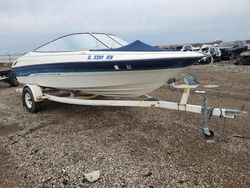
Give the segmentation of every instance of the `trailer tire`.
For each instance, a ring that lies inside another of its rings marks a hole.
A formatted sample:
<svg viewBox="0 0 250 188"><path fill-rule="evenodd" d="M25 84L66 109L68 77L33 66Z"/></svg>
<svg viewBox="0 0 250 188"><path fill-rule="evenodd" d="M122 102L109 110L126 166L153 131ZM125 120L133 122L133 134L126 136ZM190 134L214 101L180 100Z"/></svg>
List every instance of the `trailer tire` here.
<svg viewBox="0 0 250 188"><path fill-rule="evenodd" d="M34 113L38 112L39 106L40 105L39 102L35 102L34 97L30 88L29 87L25 87L23 90L22 94L22 98L23 104L26 108L28 112L33 113Z"/></svg>
<svg viewBox="0 0 250 188"><path fill-rule="evenodd" d="M19 85L19 83L14 72L12 71L10 71L7 76L8 78L8 82L11 87L15 87Z"/></svg>

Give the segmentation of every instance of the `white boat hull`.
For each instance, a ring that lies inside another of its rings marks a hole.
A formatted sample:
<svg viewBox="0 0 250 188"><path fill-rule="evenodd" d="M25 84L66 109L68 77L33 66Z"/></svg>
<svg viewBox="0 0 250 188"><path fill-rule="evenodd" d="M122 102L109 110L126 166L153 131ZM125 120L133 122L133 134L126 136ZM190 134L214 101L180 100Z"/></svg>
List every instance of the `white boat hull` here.
<svg viewBox="0 0 250 188"><path fill-rule="evenodd" d="M24 77L18 77L19 82L29 84L34 84L38 85L42 87L54 88L64 90L80 90L85 93L97 95L108 96L131 97L140 96L153 91L165 84L168 79L173 77L180 73L184 68L178 68L176 69L171 69L149 70L140 71L104 72L92 72L70 73L52 73L54 74L46 73L34 74Z"/></svg>

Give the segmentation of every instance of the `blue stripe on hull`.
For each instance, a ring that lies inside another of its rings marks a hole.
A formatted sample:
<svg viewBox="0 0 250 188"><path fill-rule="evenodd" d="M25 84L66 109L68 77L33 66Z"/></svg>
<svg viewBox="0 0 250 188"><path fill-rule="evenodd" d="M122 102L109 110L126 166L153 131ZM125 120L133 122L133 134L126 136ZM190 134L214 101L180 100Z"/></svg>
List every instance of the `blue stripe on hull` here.
<svg viewBox="0 0 250 188"><path fill-rule="evenodd" d="M150 70L167 69L178 68L183 68L191 65L199 59L195 58L176 58L172 59L164 59L142 60L138 60L116 61L110 61L88 62L77 62L57 63L49 64L33 65L13 68L17 76L27 76L31 74L42 73L63 73L68 72L66 73L73 72L95 72L118 71L127 71ZM115 68L116 65L120 69Z"/></svg>

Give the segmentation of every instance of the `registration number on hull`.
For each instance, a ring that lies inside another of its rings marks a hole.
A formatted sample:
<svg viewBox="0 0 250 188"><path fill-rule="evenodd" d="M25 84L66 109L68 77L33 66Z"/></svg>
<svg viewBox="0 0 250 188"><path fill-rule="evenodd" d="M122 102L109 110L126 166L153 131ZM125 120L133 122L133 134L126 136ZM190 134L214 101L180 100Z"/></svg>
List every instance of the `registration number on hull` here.
<svg viewBox="0 0 250 188"><path fill-rule="evenodd" d="M112 60L113 59L113 55L89 55L88 58L88 60Z"/></svg>

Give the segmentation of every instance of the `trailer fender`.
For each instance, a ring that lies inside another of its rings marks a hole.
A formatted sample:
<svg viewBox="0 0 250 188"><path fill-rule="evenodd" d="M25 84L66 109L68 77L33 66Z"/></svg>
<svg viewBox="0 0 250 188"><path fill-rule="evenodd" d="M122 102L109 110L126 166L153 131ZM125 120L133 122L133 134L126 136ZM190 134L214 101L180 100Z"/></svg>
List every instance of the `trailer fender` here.
<svg viewBox="0 0 250 188"><path fill-rule="evenodd" d="M36 85L34 85L26 84L23 89L23 91L26 87L30 88L31 91L34 98L34 101L37 102L41 102L43 101L43 97L42 88Z"/></svg>

